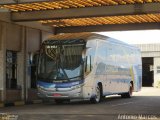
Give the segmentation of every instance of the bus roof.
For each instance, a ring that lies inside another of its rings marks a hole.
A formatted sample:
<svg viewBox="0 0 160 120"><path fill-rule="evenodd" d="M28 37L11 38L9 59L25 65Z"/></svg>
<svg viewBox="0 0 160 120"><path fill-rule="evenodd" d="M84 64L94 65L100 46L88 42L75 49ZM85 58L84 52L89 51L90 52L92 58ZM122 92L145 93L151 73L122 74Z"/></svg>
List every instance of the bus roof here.
<svg viewBox="0 0 160 120"><path fill-rule="evenodd" d="M105 37L106 39L106 36L101 35L94 33L64 33L66 34L62 34L49 36L48 40L66 40L81 39L86 40L90 37Z"/></svg>
<svg viewBox="0 0 160 120"><path fill-rule="evenodd" d="M79 40L77 39L87 41L91 38L100 38L102 40L107 40L113 42L111 43L116 43L126 45L131 47L138 48L132 45L130 45L122 41L112 38L111 38L107 36L102 35L94 33L86 32L82 32L84 33L69 33L54 35L48 36L50 37L46 40L42 42L45 43L47 43L47 41L51 41L54 40L52 41L56 40L54 41L65 40L69 40L67 41L72 40Z"/></svg>

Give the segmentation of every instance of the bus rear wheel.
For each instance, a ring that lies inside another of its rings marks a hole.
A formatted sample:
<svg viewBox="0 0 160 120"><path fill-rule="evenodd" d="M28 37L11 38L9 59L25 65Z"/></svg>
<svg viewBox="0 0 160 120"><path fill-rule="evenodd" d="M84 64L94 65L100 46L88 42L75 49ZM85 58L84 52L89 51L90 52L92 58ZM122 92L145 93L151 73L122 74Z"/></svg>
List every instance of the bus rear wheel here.
<svg viewBox="0 0 160 120"><path fill-rule="evenodd" d="M122 96L120 97L125 98L131 98L133 93L133 86L134 85L130 84L130 87L128 92L120 95Z"/></svg>
<svg viewBox="0 0 160 120"><path fill-rule="evenodd" d="M102 97L101 93L99 84L96 88L95 96L94 97L90 99L91 103L99 103L101 100L101 95Z"/></svg>

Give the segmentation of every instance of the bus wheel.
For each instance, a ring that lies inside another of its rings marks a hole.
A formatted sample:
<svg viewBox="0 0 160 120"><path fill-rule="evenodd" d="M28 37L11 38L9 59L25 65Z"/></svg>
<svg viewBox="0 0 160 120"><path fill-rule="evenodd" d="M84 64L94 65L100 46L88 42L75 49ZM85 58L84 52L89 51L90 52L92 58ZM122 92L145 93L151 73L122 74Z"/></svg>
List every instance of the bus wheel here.
<svg viewBox="0 0 160 120"><path fill-rule="evenodd" d="M101 99L101 95L100 88L98 85L96 88L96 92L94 97L89 100L93 103L99 103Z"/></svg>
<svg viewBox="0 0 160 120"><path fill-rule="evenodd" d="M133 91L133 86L130 82L130 88L128 93L126 94L127 98L128 98L132 97Z"/></svg>
<svg viewBox="0 0 160 120"><path fill-rule="evenodd" d="M133 93L133 86L134 85L130 84L130 87L128 92L120 95L122 96L120 97L125 98L131 98Z"/></svg>

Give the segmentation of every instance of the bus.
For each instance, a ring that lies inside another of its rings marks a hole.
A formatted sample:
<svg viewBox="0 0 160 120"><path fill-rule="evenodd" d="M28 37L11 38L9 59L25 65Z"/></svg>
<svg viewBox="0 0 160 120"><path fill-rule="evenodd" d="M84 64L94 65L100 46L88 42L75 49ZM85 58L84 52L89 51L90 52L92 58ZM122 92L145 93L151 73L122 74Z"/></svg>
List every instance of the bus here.
<svg viewBox="0 0 160 120"><path fill-rule="evenodd" d="M105 96L117 94L124 98L131 98L133 91L140 91L142 84L142 67L140 51L137 47L132 46L118 40L112 38L97 34L93 33L68 33L64 34L50 36L47 40L43 41L40 51L37 73L37 81L38 95L41 99L46 100L53 100L57 103L61 103L65 101L80 100L89 100L93 103L99 103Z"/></svg>

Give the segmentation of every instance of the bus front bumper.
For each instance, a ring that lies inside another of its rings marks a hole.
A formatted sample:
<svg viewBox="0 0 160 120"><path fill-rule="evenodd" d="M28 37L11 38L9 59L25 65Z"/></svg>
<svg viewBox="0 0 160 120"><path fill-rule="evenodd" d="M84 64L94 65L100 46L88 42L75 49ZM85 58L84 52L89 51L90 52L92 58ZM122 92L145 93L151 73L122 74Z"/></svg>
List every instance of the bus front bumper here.
<svg viewBox="0 0 160 120"><path fill-rule="evenodd" d="M50 90L38 89L38 96L42 99L82 99L83 97L82 93L82 89L80 86L79 88L73 89L67 89L57 88L54 90Z"/></svg>

